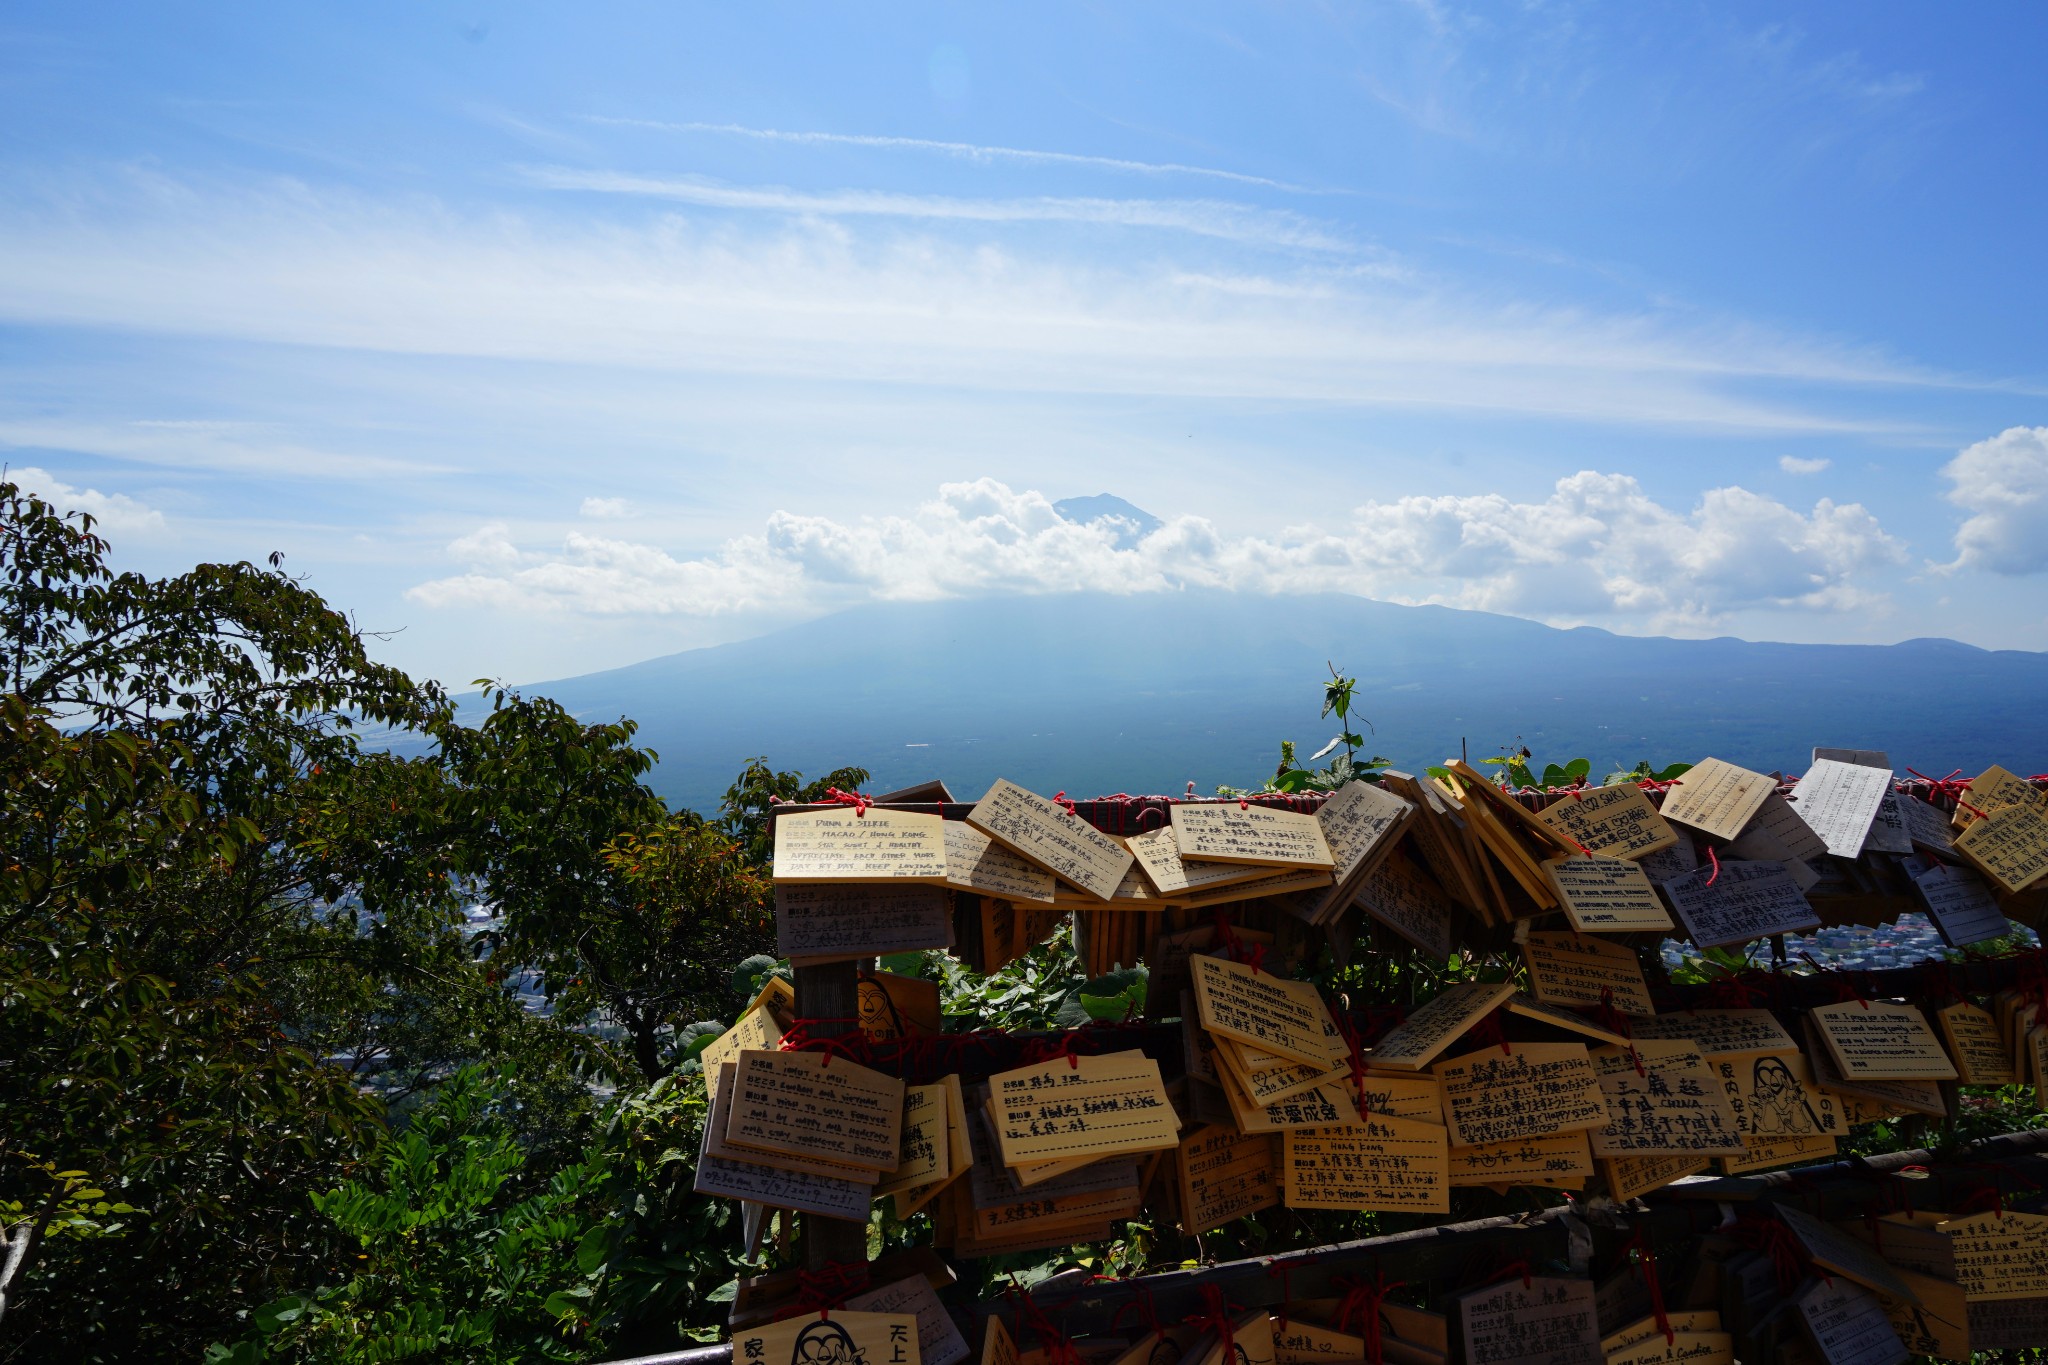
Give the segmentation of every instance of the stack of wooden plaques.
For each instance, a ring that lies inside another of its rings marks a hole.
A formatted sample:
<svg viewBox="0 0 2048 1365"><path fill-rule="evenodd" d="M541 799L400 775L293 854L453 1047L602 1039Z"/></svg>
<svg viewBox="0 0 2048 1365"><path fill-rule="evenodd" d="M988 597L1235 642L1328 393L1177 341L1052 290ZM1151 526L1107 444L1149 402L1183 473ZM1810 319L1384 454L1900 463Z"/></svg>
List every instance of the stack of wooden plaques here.
<svg viewBox="0 0 2048 1365"><path fill-rule="evenodd" d="M700 1054L708 1106L696 1188L743 1202L751 1242L783 1211L865 1224L882 1198L897 1219L927 1216L935 1245L969 1258L1106 1241L1137 1216L1198 1235L1274 1207L1448 1216L1465 1188L1571 1190L1627 1203L1714 1170L1732 1176L1829 1158L1858 1123L1955 1113L1959 1087L2031 1083L2048 1100L2048 1019L2039 986L1980 998L1866 999L1847 977L1833 1004L1662 1011L1645 966L1666 936L1730 949L1833 922L1876 922L1917 907L1956 945L2005 936L2013 916L2038 922L2048 884L2048 795L2001 767L1960 786L1953 811L1898 787L1881 752L1819 749L1797 784L1709 757L1673 783L1580 789L1524 802L1456 760L1424 779L1393 771L1311 801L1180 801L1140 833L1108 833L1066 805L999 780L964 816L856 805L778 813L774 870L778 944L798 972L858 963L859 1033L871 1041L944 1034L933 982L871 970L877 956L971 944L984 971L1073 921L1090 972L1145 961L1149 1015L1179 1029L1104 1033L1026 1064L894 1074L894 1061L799 1032L791 984L771 976L739 1020ZM1824 1277L1767 1291L1813 1358L1862 1365L1900 1344L1947 1357L2048 1322L2048 1217L1964 1209L1890 1219L1871 1234L1786 1217L1786 1230ZM1666 1322L1607 1305L1589 1279L1523 1274L1459 1293L1441 1315L1380 1303L1374 1349L1408 1365L1573 1358L1713 1365L1755 1321L1754 1246L1708 1239L1696 1284L1674 1286ZM1144 1365L1170 1339L1176 1365L1303 1365L1364 1352L1356 1305L1310 1301L1104 1346L1099 1360ZM827 1316L872 1364L949 1365L969 1354L932 1296L945 1279L918 1269ZM1332 996L1294 973L1323 954L1419 958L1452 982L1386 1025L1391 1002ZM995 1324L981 1352L988 1365L1038 1365ZM820 1347L773 1335L748 1360Z"/></svg>

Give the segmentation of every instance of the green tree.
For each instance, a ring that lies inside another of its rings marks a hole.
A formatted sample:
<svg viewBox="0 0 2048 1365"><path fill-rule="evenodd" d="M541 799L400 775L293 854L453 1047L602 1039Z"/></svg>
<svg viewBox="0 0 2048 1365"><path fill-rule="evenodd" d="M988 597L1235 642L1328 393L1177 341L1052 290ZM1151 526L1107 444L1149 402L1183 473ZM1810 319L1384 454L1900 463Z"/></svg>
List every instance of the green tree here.
<svg viewBox="0 0 2048 1365"><path fill-rule="evenodd" d="M536 969L562 1021L622 1033L625 1053L611 1059L615 1078L652 1082L671 1070L670 1043L679 1029L719 1007L730 963L758 950L772 938L765 881L732 841L688 812L672 813L642 781L656 755L635 746L632 722L585 725L552 701L497 688L490 693L491 710L475 728L441 724L436 731L453 785L450 805L459 833L459 868L498 904L504 925L492 942L493 959Z"/></svg>
<svg viewBox="0 0 2048 1365"><path fill-rule="evenodd" d="M465 952L442 812L446 781L438 762L363 750L356 726L423 727L447 709L438 692L370 659L362 633L276 565L205 565L167 580L113 572L88 518L66 515L0 481L0 620L7 630L0 712L0 1059L0 1209L42 1210L67 1170L131 1209L100 1237L42 1239L56 1220L8 1221L13 1273L3 1331L14 1358L143 1360L182 1354L244 1302L261 1302L335 1254L307 1198L376 1151L382 1110L326 1059L432 1074L478 1048L519 1013Z"/></svg>
<svg viewBox="0 0 2048 1365"><path fill-rule="evenodd" d="M810 803L825 800L833 789L855 792L871 778L868 770L856 767L843 767L806 784L800 772L774 770L763 756L749 760L722 799L720 828L741 844L747 861L764 868L772 862L772 823L769 811L777 803Z"/></svg>
<svg viewBox="0 0 2048 1365"><path fill-rule="evenodd" d="M374 1170L311 1201L355 1252L352 1273L336 1284L269 1303L250 1315L254 1331L237 1343L211 1348L208 1361L244 1365L266 1360L314 1365L378 1365L413 1360L461 1360L478 1364L585 1359L593 1343L588 1304L604 1269L607 1240L595 1203L606 1173L599 1159L580 1161L543 1175L530 1171L528 1157L505 1113L513 1095L467 1068L438 1088L433 1098L385 1148Z"/></svg>

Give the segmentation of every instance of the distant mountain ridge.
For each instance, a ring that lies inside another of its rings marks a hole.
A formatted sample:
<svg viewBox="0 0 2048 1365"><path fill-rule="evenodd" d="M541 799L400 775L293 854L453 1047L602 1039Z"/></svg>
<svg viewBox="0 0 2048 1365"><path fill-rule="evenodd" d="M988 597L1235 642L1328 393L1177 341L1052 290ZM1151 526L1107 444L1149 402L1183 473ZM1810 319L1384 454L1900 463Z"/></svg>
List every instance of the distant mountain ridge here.
<svg viewBox="0 0 2048 1365"><path fill-rule="evenodd" d="M871 769L875 791L939 776L970 799L1001 775L1047 793L1170 792L1258 782L1273 771L1282 738L1311 753L1336 731L1317 715L1327 660L1357 678L1370 747L1412 770L1467 748L1474 761L1523 742L1544 762L1589 757L1597 774L1647 758L1660 764L1713 754L1763 770L1803 771L1813 744L1887 749L1899 766L1977 771L1994 761L2030 774L2048 766L2048 654L1986 650L1940 638L1884 646L1802 645L1621 636L1596 628L1559 629L1514 617L1329 594L1277 597L1186 591L1132 596L1062 595L864 606L749 640L666 656L619 669L527 686L592 721L631 717L662 760L652 782L671 803L709 811L743 762L756 754L815 775L849 763Z"/></svg>

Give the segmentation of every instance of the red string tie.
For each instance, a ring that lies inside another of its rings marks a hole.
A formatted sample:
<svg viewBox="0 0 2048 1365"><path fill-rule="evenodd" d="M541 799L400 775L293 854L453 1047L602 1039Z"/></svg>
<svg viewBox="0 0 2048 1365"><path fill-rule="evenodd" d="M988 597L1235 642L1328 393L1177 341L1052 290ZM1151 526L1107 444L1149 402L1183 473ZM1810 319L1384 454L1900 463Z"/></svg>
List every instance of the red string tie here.
<svg viewBox="0 0 2048 1365"><path fill-rule="evenodd" d="M865 1034L858 1031L858 1021L801 1018L794 1021L778 1043L778 1049L786 1051L816 1051L826 1054L821 1066L828 1067L832 1058L838 1056L859 1065L867 1065L874 1060L874 1051ZM813 1033L820 1026L849 1025L855 1025L855 1032L833 1035Z"/></svg>
<svg viewBox="0 0 2048 1365"><path fill-rule="evenodd" d="M840 1306L847 1298L869 1286L869 1268L866 1262L843 1262L831 1261L814 1270L799 1268L797 1272L798 1291L795 1301L775 1314L778 1320L814 1310L818 1312L821 1320L827 1320L831 1309Z"/></svg>
<svg viewBox="0 0 2048 1365"><path fill-rule="evenodd" d="M1354 1321L1364 1342L1366 1365L1383 1365L1382 1304L1391 1291L1404 1287L1406 1281L1385 1282L1383 1274L1376 1271L1374 1282L1370 1285L1354 1280L1341 1280L1338 1285L1347 1289L1338 1309L1336 1324L1338 1332L1352 1332Z"/></svg>
<svg viewBox="0 0 2048 1365"><path fill-rule="evenodd" d="M821 804L852 806L857 818L864 818L865 811L873 804L872 799L857 792L849 792L830 786Z"/></svg>
<svg viewBox="0 0 2048 1365"><path fill-rule="evenodd" d="M1153 1296L1147 1287L1141 1284L1132 1284L1136 1295L1124 1304L1112 1318L1112 1329L1121 1329L1125 1314L1134 1309L1138 1310L1145 1324L1159 1341L1167 1340L1167 1330L1158 1317Z"/></svg>
<svg viewBox="0 0 2048 1365"><path fill-rule="evenodd" d="M1623 1249L1624 1255L1633 1252L1635 1256L1635 1268L1648 1287L1654 1318L1659 1329L1664 1334L1668 1345L1675 1344L1675 1331L1668 1316L1661 1289L1661 1281L1654 1255L1643 1232L1638 1230Z"/></svg>
<svg viewBox="0 0 2048 1365"><path fill-rule="evenodd" d="M1525 1290L1533 1287L1533 1273L1528 1260L1517 1260L1508 1264L1486 1281L1487 1285L1495 1284L1519 1275L1523 1281Z"/></svg>
<svg viewBox="0 0 2048 1365"><path fill-rule="evenodd" d="M1221 1359L1227 1363L1233 1355L1235 1323L1232 1314L1241 1310L1240 1306L1227 1302L1219 1288L1213 1285L1204 1285L1201 1290L1204 1307L1201 1312L1189 1316L1186 1321L1205 1331L1214 1331L1221 1341Z"/></svg>

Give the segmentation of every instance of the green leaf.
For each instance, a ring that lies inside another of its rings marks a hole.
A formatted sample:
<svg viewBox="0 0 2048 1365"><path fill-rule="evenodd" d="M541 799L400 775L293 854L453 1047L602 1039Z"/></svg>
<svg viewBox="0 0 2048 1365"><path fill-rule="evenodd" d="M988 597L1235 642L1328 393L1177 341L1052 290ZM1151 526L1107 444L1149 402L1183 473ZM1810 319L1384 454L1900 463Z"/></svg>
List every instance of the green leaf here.
<svg viewBox="0 0 2048 1365"><path fill-rule="evenodd" d="M734 1301L736 1297L738 1280L735 1278L705 1294L704 1298L706 1302L715 1303L729 1303Z"/></svg>
<svg viewBox="0 0 2048 1365"><path fill-rule="evenodd" d="M586 1275L594 1275L603 1268L610 1256L612 1245L611 1229L603 1223L588 1230L578 1244L575 1254L576 1263L579 1270Z"/></svg>
<svg viewBox="0 0 2048 1365"><path fill-rule="evenodd" d="M1099 1022L1121 1022L1132 1018L1142 1011L1144 1002L1142 989L1109 996L1097 996L1082 992L1077 993L1078 1004L1089 1019Z"/></svg>
<svg viewBox="0 0 2048 1365"><path fill-rule="evenodd" d="M733 991L744 999L751 1000L760 990L765 979L776 968L777 960L765 954L756 954L741 961L732 973L731 982Z"/></svg>
<svg viewBox="0 0 2048 1365"><path fill-rule="evenodd" d="M544 1302L543 1310L560 1322L581 1322L586 1315L589 1290L578 1290L556 1291L550 1294Z"/></svg>
<svg viewBox="0 0 2048 1365"><path fill-rule="evenodd" d="M926 964L926 954L920 950L885 955L878 959L882 970L893 974L913 976L918 974Z"/></svg>
<svg viewBox="0 0 2048 1365"><path fill-rule="evenodd" d="M677 1064L696 1059L726 1032L726 1025L713 1021L700 1021L688 1025L678 1031L675 1037L674 1054Z"/></svg>
<svg viewBox="0 0 2048 1365"><path fill-rule="evenodd" d="M252 1311L250 1320L263 1335L274 1335L285 1326L299 1320L311 1305L311 1300L303 1296L291 1296L265 1305Z"/></svg>

